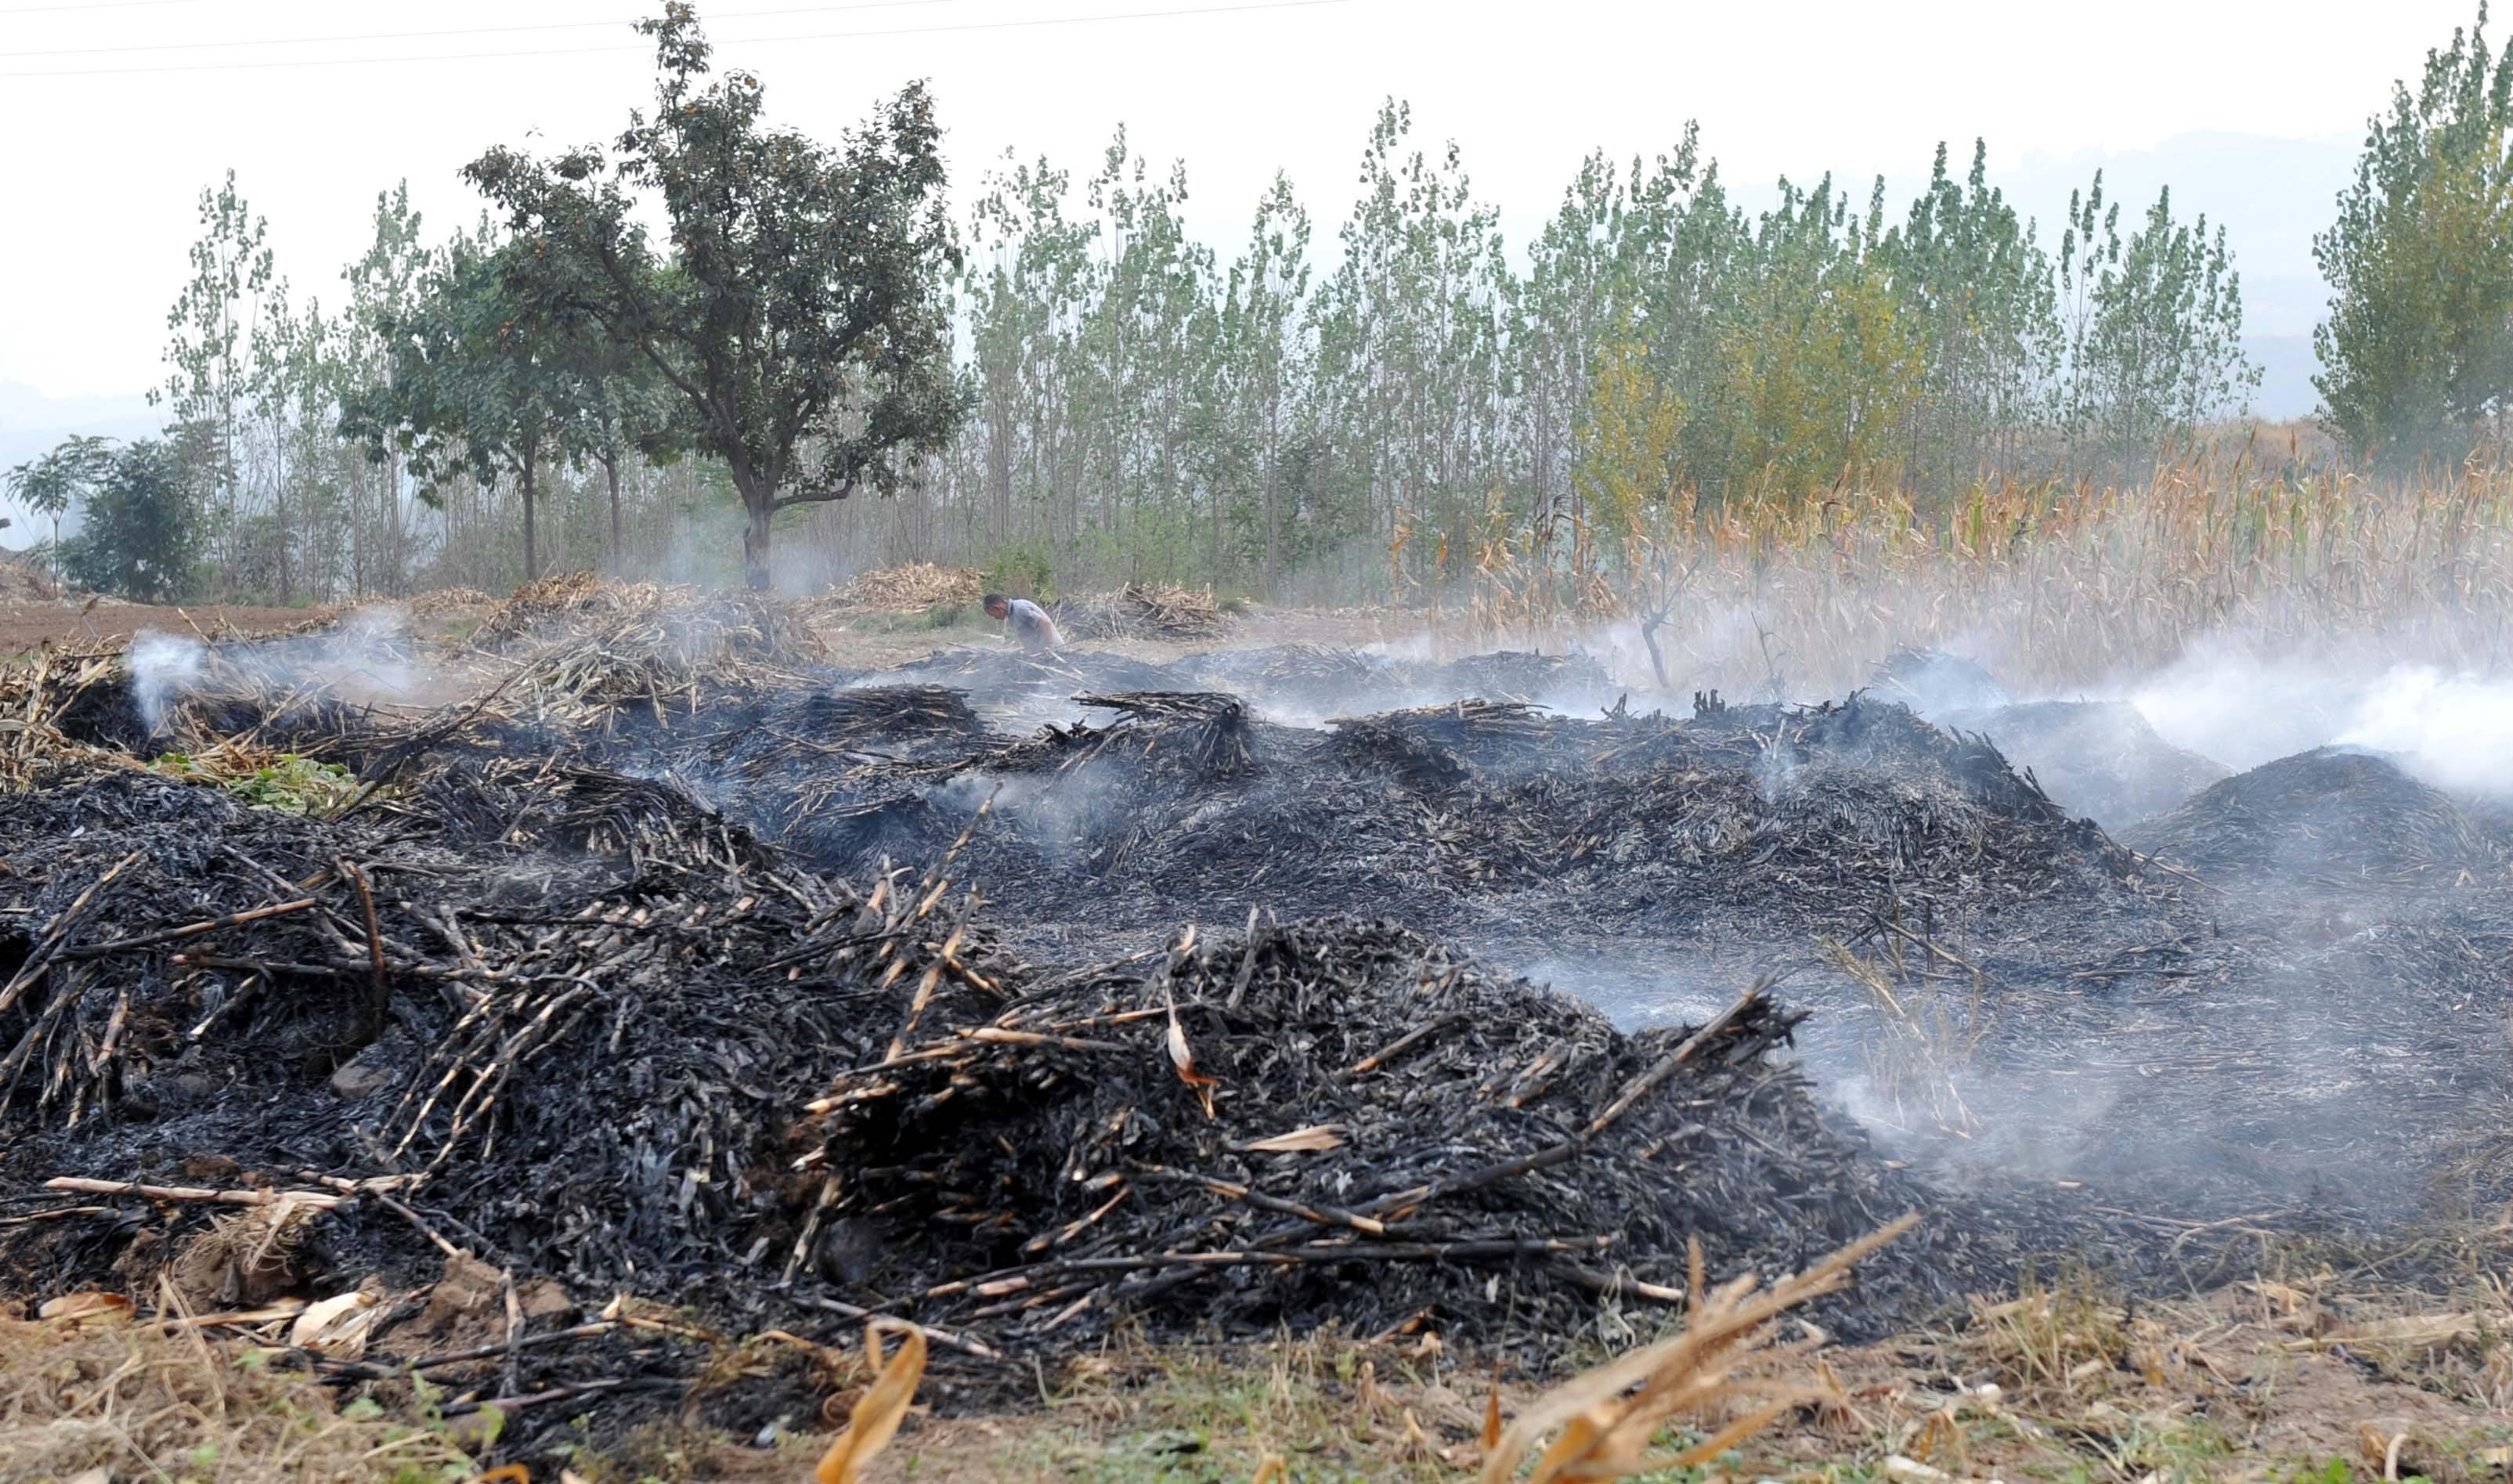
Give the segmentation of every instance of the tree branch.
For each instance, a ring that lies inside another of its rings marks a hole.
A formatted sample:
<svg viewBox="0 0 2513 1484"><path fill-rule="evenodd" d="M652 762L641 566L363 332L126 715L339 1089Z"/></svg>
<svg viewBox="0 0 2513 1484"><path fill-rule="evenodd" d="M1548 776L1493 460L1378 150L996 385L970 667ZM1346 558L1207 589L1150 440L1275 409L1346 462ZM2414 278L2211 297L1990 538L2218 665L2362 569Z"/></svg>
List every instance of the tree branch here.
<svg viewBox="0 0 2513 1484"><path fill-rule="evenodd" d="M781 497L773 501L770 507L772 511L803 504L832 502L849 499L859 486L859 477L851 475L835 487L830 489L801 491Z"/></svg>

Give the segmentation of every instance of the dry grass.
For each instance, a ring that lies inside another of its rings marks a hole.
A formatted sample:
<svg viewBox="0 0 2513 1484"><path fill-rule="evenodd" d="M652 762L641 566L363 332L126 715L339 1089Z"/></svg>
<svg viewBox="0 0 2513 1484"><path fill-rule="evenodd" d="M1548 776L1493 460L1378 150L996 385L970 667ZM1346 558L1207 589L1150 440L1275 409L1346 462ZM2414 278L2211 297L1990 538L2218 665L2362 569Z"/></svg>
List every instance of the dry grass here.
<svg viewBox="0 0 2513 1484"><path fill-rule="evenodd" d="M2513 470L2475 466L2381 486L2346 473L2303 473L2250 451L2170 466L2147 485L2129 489L2018 481L1981 485L1960 500L1924 501L1901 492L1846 490L1810 497L1747 496L1711 509L1681 494L1611 534L1565 522L1536 529L1496 524L1467 563L1462 592L1408 594L1416 606L1465 618L1455 638L1463 645L1567 641L1665 609L1670 671L1754 695L1776 664L1803 694L1835 694L1860 683L1894 642L1988 652L2017 683L2056 688L2152 668L2179 656L2195 636L2222 632L2262 652L2326 652L2367 643L2425 663L2485 668L2513 658Z"/></svg>
<svg viewBox="0 0 2513 1484"><path fill-rule="evenodd" d="M1828 1392L1805 1379L1738 1378L1739 1367L1793 1355L1775 1348L1775 1319L1790 1308L1844 1285L1855 1263L1916 1224L1916 1217L1907 1217L1758 1294L1751 1274L1705 1293L1695 1245L1692 1293L1683 1328L1675 1335L1582 1375L1539 1397L1489 1445L1481 1474L1482 1484L1507 1484L1541 1440L1552 1437L1528 1473L1530 1484L1615 1479L1706 1464L1802 1405L1826 1400ZM1697 1424L1706 1434L1672 1453L1650 1453L1662 1429L1677 1422Z"/></svg>
<svg viewBox="0 0 2513 1484"><path fill-rule="evenodd" d="M256 1362L253 1352L212 1342L195 1326L131 1322L126 1307L103 1320L0 1321L0 1479L163 1479L197 1484L277 1484L281 1481L345 1481L349 1484L417 1484L474 1478L476 1466L444 1430L389 1419L370 1403L339 1407L331 1390L301 1374L281 1374Z"/></svg>
<svg viewBox="0 0 2513 1484"><path fill-rule="evenodd" d="M2050 1278L2028 1273L2014 1298L1993 1304L1975 1298L1966 1334L1968 1353L1996 1375L2003 1389L2032 1401L2057 1405L2078 1398L2082 1386L2128 1366L2135 1346L2126 1306L2081 1266L2072 1266Z"/></svg>

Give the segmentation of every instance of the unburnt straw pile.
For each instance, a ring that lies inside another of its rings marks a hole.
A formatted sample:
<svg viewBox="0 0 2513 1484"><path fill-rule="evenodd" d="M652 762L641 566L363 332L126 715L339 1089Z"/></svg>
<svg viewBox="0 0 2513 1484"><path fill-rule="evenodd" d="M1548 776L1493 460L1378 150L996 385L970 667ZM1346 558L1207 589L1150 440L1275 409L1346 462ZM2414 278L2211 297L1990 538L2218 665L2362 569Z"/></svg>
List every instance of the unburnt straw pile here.
<svg viewBox="0 0 2513 1484"><path fill-rule="evenodd" d="M1131 583L1119 591L1061 600L1049 606L1051 614L1066 638L1086 640L1144 639L1192 642L1210 641L1226 635L1232 624L1211 591L1178 586Z"/></svg>
<svg viewBox="0 0 2513 1484"><path fill-rule="evenodd" d="M825 594L825 604L839 613L909 612L927 609L938 604L975 604L982 594L983 575L977 569L919 562L870 570L858 574Z"/></svg>

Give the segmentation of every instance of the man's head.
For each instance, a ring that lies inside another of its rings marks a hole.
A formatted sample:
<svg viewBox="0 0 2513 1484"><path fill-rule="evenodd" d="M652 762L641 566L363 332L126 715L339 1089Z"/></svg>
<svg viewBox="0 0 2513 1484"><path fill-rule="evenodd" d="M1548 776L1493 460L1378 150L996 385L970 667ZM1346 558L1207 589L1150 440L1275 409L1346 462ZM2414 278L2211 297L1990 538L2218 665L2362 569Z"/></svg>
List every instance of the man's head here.
<svg viewBox="0 0 2513 1484"><path fill-rule="evenodd" d="M989 593L984 595L981 601L983 612L991 619L999 621L1006 619L1009 614L1009 603L1006 597L999 593Z"/></svg>

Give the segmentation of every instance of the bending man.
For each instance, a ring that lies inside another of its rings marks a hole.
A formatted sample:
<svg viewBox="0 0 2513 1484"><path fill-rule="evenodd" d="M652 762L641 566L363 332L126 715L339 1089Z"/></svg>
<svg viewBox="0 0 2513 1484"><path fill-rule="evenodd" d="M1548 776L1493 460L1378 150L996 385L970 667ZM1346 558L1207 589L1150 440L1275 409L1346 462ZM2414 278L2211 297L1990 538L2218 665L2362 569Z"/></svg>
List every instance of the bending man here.
<svg viewBox="0 0 2513 1484"><path fill-rule="evenodd" d="M1017 638L1025 652L1033 656L1050 654L1060 648L1061 640L1054 622L1042 608L1030 600L989 593L982 600L983 610L989 619L1009 623L1012 635Z"/></svg>

